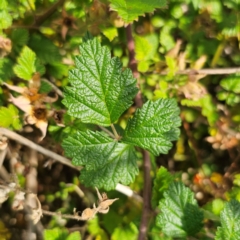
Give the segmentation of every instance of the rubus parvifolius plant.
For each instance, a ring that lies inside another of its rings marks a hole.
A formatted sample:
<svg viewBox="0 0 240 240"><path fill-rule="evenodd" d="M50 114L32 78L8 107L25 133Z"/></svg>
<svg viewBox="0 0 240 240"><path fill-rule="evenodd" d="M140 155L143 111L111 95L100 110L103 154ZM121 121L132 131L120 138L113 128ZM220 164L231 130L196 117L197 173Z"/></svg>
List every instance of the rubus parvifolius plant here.
<svg viewBox="0 0 240 240"><path fill-rule="evenodd" d="M130 69L123 69L120 60L115 57L111 58L110 50L106 47L101 45L97 39L88 36L80 46L80 55L75 58L75 68L69 71L69 78L70 86L65 88L63 103L68 109L68 114L79 119L84 123L96 125L96 128L80 130L70 134L62 143L66 155L72 159L72 163L77 166L84 166L80 175L80 182L86 186L102 188L109 190L114 189L118 183L127 185L133 182L135 177L138 173L138 166L137 161L141 159L139 149L147 150L156 156L160 154L165 154L172 148L172 141L178 140L181 125L180 110L175 99L167 98L161 98L155 101L146 101L141 108L137 108L133 116L129 118L125 128L118 125L119 119L133 103L133 98L137 95L136 79L134 79ZM197 234L200 240L206 236L203 227L204 213L208 215L208 211L200 209L192 191L181 182L177 181L177 177L170 173L162 166L155 177L152 198L152 207L161 209L156 218L156 222L150 233L159 235L159 239L186 239ZM220 216L222 227L217 228L216 240L229 239L237 239L240 203L233 200L226 204ZM160 237L159 232L165 234Z"/></svg>
<svg viewBox="0 0 240 240"><path fill-rule="evenodd" d="M117 124L120 117L133 103L133 98L137 95L136 79L134 79L130 69L123 69L120 60L115 57L111 58L110 50L106 47L101 46L97 38L92 39L88 39L80 45L80 56L75 57L75 69L69 71L69 79L71 86L65 88L63 103L68 109L68 114L79 119L84 123L95 124L101 127L101 131L95 130L78 131L64 139L63 146L66 155L71 158L74 165L85 166L81 171L80 180L85 186L89 186L103 188L107 190L114 189L118 182L127 185L133 181L138 171L137 161L139 158L135 147L146 149L154 155L165 154L172 148L172 141L177 140L180 132L179 128L181 121L179 116L180 112L175 99L159 99L155 101L147 101L141 108L136 110L132 118L129 119L126 128L122 129Z"/></svg>
<svg viewBox="0 0 240 240"><path fill-rule="evenodd" d="M65 240L94 238L103 240L136 239L142 240L209 239L239 239L240 213L240 180L238 163L239 157L239 128L240 78L238 74L221 77L230 73L229 66L236 73L239 62L239 1L203 0L173 1L159 0L28 0L14 1L0 0L0 7L0 194L0 204L6 204L8 198L14 211L23 209L30 210L28 214L17 212L21 216L14 226L29 226L40 223L45 227L44 239ZM0 208L0 238L10 239L7 229L12 231L15 213L4 206ZM68 70L72 68L72 58L87 29L98 39L86 38L80 47L80 56L76 57L75 66L68 76ZM119 184L130 185L128 191L137 193L128 198L114 190L103 194L102 189L108 190L126 187ZM3 183L4 166L11 175L20 174L15 178ZM75 166L66 158L55 153L63 152L59 144L63 141L64 153L71 158ZM98 201L93 201L93 186L97 191ZM37 206L28 206L28 199L37 201ZM119 59L111 58L111 54L120 58L123 63L124 69ZM53 215L50 221L41 215ZM75 196L77 189L86 193ZM181 133L179 136L180 116L182 120ZM64 99L62 104L62 90L65 86ZM75 220L66 223L63 218ZM17 240L18 230L12 239ZM22 224L23 217L29 224ZM54 174L46 177L48 171ZM174 149L170 150L175 139ZM23 236L27 229L22 228ZM10 158L12 166L7 165ZM162 166L168 166L169 171Z"/></svg>

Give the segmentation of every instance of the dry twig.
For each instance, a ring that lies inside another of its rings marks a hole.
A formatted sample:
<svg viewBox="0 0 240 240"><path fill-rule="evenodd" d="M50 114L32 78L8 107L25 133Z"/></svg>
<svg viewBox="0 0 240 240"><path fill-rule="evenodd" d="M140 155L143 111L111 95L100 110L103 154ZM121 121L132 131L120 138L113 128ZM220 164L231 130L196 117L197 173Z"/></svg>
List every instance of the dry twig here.
<svg viewBox="0 0 240 240"><path fill-rule="evenodd" d="M186 75L190 74L199 75L222 75L227 74L225 75L232 74L240 73L240 68L238 67L235 68L223 68L207 69L203 69L197 70L193 69L189 69L178 71L174 74L179 75ZM158 74L162 75L167 75L168 73L168 71L163 71Z"/></svg>
<svg viewBox="0 0 240 240"><path fill-rule="evenodd" d="M73 165L72 164L69 159L66 158L57 154L56 153L44 148L41 146L20 135L12 131L5 128L0 127L0 134L2 134L9 138L18 142L43 154L44 155L49 157L62 163L63 164L75 169L79 170L82 169Z"/></svg>
<svg viewBox="0 0 240 240"><path fill-rule="evenodd" d="M39 145L33 142L26 138L25 138L18 134L12 131L5 128L1 128L0 126L0 134L2 134L9 138L18 142L41 153L44 155L49 157L63 164L75 169L79 171L83 168L81 167L77 167L71 164L70 160L51 151L47 149L46 149ZM136 200L141 202L142 200L142 198L131 190L131 189L121 184L117 184L116 189L116 190L129 197L133 197Z"/></svg>

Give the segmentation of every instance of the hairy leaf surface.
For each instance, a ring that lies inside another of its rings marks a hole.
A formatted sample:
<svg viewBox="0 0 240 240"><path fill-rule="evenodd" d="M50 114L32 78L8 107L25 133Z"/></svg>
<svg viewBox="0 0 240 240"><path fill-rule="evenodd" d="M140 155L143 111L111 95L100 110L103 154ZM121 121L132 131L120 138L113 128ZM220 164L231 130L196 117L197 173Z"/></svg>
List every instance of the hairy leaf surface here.
<svg viewBox="0 0 240 240"><path fill-rule="evenodd" d="M180 238L188 236L192 236L199 232L202 227L203 213L198 206L197 202L194 198L194 195L189 188L185 187L182 182L172 182L169 187L169 188L164 194L164 199L160 201L160 205L161 213L157 217L157 225L161 227L164 234L168 236L175 237L179 237Z"/></svg>
<svg viewBox="0 0 240 240"><path fill-rule="evenodd" d="M159 155L161 153L166 154L170 148L171 149L172 145L171 141L177 140L180 132L178 127L179 127L181 123L179 115L180 112L176 102L174 99L159 99L154 102L150 101L146 102L141 109L137 110L133 118L129 120L123 137L123 142L130 143L137 146L147 149L155 155Z"/></svg>
<svg viewBox="0 0 240 240"><path fill-rule="evenodd" d="M111 58L109 49L106 47L102 47L96 38L83 43L80 47L81 56L76 57L75 64L76 62L76 68L70 71L69 76L69 80L72 86L65 89L65 96L63 102L68 108L69 115L80 118L82 122L89 123L100 124L98 125L108 126L116 121L124 111L131 106L133 97L137 94L136 81L133 77L131 71L128 69L122 70L122 64L118 58Z"/></svg>
<svg viewBox="0 0 240 240"><path fill-rule="evenodd" d="M74 135L64 140L63 145L66 155L73 158L73 165L81 165L86 167L81 171L80 180L87 186L95 186L99 188L104 188L108 190L115 188L117 183L121 182L124 184L128 184L133 181L136 174L138 174L138 168L136 162L137 158L135 150L133 146L124 144L118 143L104 134L100 132L87 131L85 132L78 132Z"/></svg>
<svg viewBox="0 0 240 240"><path fill-rule="evenodd" d="M240 234L239 236L240 230L240 203L236 200L231 200L230 202L226 203L225 207L221 213L220 215L221 227L218 227L216 235L215 240L226 240L224 239L233 240L240 240Z"/></svg>
<svg viewBox="0 0 240 240"><path fill-rule="evenodd" d="M117 11L121 18L127 23L129 23L133 21L138 19L138 17L143 15L146 13L152 12L156 9L154 8L159 8L166 7L167 0L150 0L152 1L146 0L140 0L142 1L136 0L110 0L111 4L111 8L116 11Z"/></svg>

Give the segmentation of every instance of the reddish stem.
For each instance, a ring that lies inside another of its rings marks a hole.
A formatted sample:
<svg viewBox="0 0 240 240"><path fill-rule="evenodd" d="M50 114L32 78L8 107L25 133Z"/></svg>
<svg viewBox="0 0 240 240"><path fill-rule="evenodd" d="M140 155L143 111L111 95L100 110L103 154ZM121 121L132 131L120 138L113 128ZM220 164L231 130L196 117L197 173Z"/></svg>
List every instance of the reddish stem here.
<svg viewBox="0 0 240 240"><path fill-rule="evenodd" d="M151 194L151 178L150 174L151 168L151 164L149 152L143 149L143 151L142 149L144 165L143 163L144 171L144 179L143 200L143 210L141 219L140 228L138 239L138 240L142 240L146 239L148 227L149 219L150 221L151 211L151 200L150 202ZM131 25L128 25L126 29L127 41L127 45L129 53L129 66L133 72L133 76L138 79L138 87L140 88L139 76L139 72L137 70L137 63L135 57L135 47L132 33L132 29ZM143 103L142 99L141 92L139 91L135 98L135 101L136 107L142 107Z"/></svg>
<svg viewBox="0 0 240 240"><path fill-rule="evenodd" d="M137 85L140 90L140 78L139 77L140 75L137 69L137 62L135 58L135 46L133 37L132 32L132 28L130 24L129 24L126 29L127 41L127 46L129 54L129 66L133 73L133 76L138 80ZM142 107L143 101L142 103L142 99L141 92L139 91L136 96L135 99L135 103L137 108Z"/></svg>

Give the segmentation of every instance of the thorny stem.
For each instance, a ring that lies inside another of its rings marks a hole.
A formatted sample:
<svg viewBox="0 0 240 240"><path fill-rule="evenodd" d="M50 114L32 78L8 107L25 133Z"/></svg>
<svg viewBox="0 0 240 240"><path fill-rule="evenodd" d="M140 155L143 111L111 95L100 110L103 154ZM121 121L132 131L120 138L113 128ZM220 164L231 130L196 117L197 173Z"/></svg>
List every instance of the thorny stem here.
<svg viewBox="0 0 240 240"><path fill-rule="evenodd" d="M142 151L143 155L144 167L144 179L143 200L143 210L141 219L140 228L138 239L138 240L142 240L146 239L147 232L149 220L150 220L151 212L151 205L150 201L151 193L151 178L150 174L151 166L150 156L148 151L143 149ZM138 79L138 86L140 89L139 74L137 70L137 63L135 57L135 47L132 33L132 29L131 25L128 25L126 29L127 41L127 45L129 53L129 66L133 72L134 77ZM141 107L143 104L141 93L140 90L135 98L135 103L137 107Z"/></svg>
<svg viewBox="0 0 240 240"><path fill-rule="evenodd" d="M110 125L114 134L114 138L117 140L121 139L120 138L120 137L117 132L113 124Z"/></svg>

